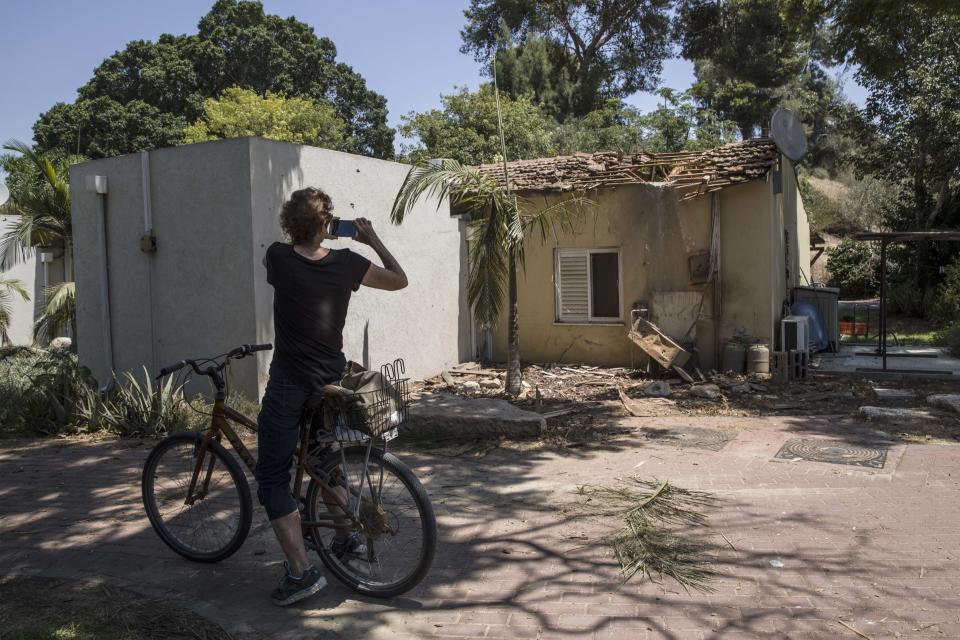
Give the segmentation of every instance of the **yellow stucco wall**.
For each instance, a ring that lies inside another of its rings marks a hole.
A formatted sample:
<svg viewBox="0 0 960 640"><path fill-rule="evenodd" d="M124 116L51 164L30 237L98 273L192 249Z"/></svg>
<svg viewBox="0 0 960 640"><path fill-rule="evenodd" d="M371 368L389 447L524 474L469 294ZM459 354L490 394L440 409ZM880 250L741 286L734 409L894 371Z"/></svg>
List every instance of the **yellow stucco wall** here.
<svg viewBox="0 0 960 640"><path fill-rule="evenodd" d="M587 194L595 204L571 234L559 232L544 243L539 235L529 238L525 247L526 261L518 276L520 347L524 361L582 363L600 365L638 365L646 358L626 336L634 303L642 302L650 307L656 292L689 292L702 294L702 302L693 332L702 367L714 367L713 283L691 284L688 259L691 254L709 251L711 195L680 203L674 189L640 184ZM722 308L719 321L720 345L739 330L772 345L786 284L782 224L784 199L773 195L772 179L749 182L720 191ZM555 250L559 248L619 248L621 256L622 281L621 322L600 324L557 322L555 279ZM493 332L493 359L506 360L506 318ZM792 216L803 229L792 237L809 234L801 204ZM557 201L558 196L538 196L534 201L538 208ZM805 261L809 270L809 250ZM791 199L799 204L799 195Z"/></svg>

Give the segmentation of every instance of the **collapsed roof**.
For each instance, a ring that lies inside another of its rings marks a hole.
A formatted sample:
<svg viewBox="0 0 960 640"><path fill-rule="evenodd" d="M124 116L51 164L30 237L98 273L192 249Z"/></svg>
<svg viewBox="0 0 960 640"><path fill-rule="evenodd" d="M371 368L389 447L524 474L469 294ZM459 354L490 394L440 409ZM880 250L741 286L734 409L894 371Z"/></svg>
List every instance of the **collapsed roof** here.
<svg viewBox="0 0 960 640"><path fill-rule="evenodd" d="M511 189L519 193L586 191L623 185L656 184L670 186L681 192L680 199L686 200L742 182L763 178L778 159L778 152L773 141L769 139L751 139L700 152L651 153L623 154L615 152L579 153L573 155L508 162ZM478 167L479 171L493 176L503 185L503 164L486 164Z"/></svg>

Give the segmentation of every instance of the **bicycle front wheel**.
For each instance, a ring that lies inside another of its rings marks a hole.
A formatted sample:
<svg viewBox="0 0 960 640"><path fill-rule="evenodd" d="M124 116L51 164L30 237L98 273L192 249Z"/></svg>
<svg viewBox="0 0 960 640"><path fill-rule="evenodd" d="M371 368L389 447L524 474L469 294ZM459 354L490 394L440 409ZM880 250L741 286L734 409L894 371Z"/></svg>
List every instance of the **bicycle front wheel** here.
<svg viewBox="0 0 960 640"><path fill-rule="evenodd" d="M238 462L217 442L210 443L201 463L201 471L192 495L188 494L200 451L203 435L182 433L169 436L156 445L148 457L142 475L142 493L144 506L152 526L163 541L177 553L191 560L201 562L216 562L227 558L240 548L250 530L252 507L249 486Z"/></svg>
<svg viewBox="0 0 960 640"><path fill-rule="evenodd" d="M434 512L425 489L410 470L393 455L372 448L367 459L367 447L357 446L333 452L318 466L318 477L337 477L336 487L331 490L315 480L310 481L306 497L306 514L309 521L318 521L326 514L342 514L331 497L331 491L337 492L342 500L347 499L350 522L363 522L364 534L353 534L364 547L358 554L338 549L337 538L343 538L345 533L329 529L316 528L312 531L313 541L325 566L342 582L359 593L376 597L387 598L406 592L420 582L432 564L437 542L437 527Z"/></svg>

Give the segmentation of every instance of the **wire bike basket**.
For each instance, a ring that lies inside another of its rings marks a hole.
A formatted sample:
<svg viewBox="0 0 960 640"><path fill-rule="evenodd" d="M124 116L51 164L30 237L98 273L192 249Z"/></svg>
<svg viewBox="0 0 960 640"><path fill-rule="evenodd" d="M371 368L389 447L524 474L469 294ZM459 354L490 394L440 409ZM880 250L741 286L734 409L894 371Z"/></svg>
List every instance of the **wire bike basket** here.
<svg viewBox="0 0 960 640"><path fill-rule="evenodd" d="M340 442L356 442L376 438L391 439L397 435L396 428L406 420L409 406L409 378L404 377L405 365L403 359L397 359L391 363L385 364L378 371L365 371L347 374L338 384L351 393L330 398L325 404L325 423L333 427L334 437Z"/></svg>

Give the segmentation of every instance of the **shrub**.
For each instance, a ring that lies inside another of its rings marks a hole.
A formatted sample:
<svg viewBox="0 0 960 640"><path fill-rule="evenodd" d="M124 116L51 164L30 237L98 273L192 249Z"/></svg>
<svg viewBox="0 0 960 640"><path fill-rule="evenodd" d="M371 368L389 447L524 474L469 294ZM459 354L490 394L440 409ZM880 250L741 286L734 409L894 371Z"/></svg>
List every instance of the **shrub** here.
<svg viewBox="0 0 960 640"><path fill-rule="evenodd" d="M935 318L950 323L960 322L960 256L956 256L946 270L944 279L937 288L933 307Z"/></svg>
<svg viewBox="0 0 960 640"><path fill-rule="evenodd" d="M192 422L192 411L183 397L182 386L176 385L174 377L168 377L155 390L149 373L144 369L143 383L130 373L126 373L115 381L114 389L105 396L93 394L83 400L79 413L82 422L88 431L108 431L121 436L158 436L172 432L189 430Z"/></svg>
<svg viewBox="0 0 960 640"><path fill-rule="evenodd" d="M960 320L947 326L941 333L938 340L945 345L952 356L960 357Z"/></svg>
<svg viewBox="0 0 960 640"><path fill-rule="evenodd" d="M76 354L66 351L55 351L26 347L0 347L0 435L51 435L76 432L78 423L77 407L81 400L96 392L96 383L87 369L78 366Z"/></svg>
<svg viewBox="0 0 960 640"><path fill-rule="evenodd" d="M848 298L872 297L878 294L879 280L879 260L869 243L845 239L828 251L827 268L830 275L828 286L841 288L841 296Z"/></svg>
<svg viewBox="0 0 960 640"><path fill-rule="evenodd" d="M913 280L889 283L887 291L887 313L917 318L924 318L928 316L934 299L934 290L923 288Z"/></svg>
<svg viewBox="0 0 960 640"><path fill-rule="evenodd" d="M201 395L188 402L184 397L182 386L171 377L156 387L145 368L143 379L128 373L116 378L111 389L103 394L88 370L79 366L74 353L23 347L4 347L0 352L0 435L27 436L70 434L89 432L107 432L122 436L161 436L171 432L204 430L209 426L211 406ZM227 404L254 421L260 406L238 393L231 393Z"/></svg>

